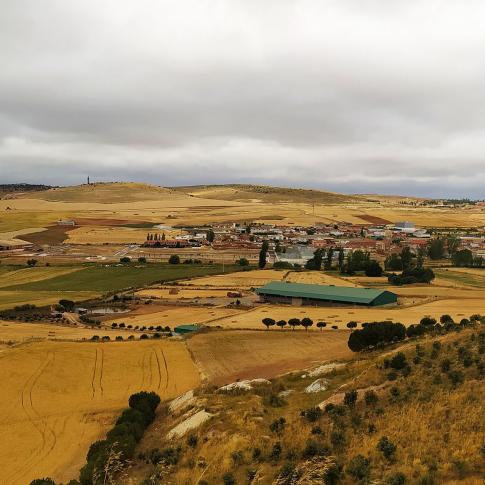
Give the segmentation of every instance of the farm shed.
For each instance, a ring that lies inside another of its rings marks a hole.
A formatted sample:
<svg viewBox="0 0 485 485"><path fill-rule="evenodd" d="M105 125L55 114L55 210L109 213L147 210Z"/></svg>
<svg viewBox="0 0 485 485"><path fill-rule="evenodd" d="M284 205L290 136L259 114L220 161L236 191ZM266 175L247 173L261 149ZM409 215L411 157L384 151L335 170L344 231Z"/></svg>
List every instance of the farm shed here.
<svg viewBox="0 0 485 485"><path fill-rule="evenodd" d="M201 328L196 325L187 324L185 325L180 325L174 328L174 332L178 334L186 334L198 331Z"/></svg>
<svg viewBox="0 0 485 485"><path fill-rule="evenodd" d="M389 291L366 288L361 288L307 284L273 281L260 288L254 290L261 298L264 302L297 305L325 306L338 305L350 305L377 306L395 303L397 302L397 295Z"/></svg>

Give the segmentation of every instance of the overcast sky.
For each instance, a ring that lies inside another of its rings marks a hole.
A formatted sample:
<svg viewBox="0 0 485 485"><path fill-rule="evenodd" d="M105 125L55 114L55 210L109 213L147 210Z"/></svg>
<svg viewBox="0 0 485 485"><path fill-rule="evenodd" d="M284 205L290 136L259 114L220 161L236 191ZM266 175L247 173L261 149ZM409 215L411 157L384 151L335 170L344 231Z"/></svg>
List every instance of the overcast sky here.
<svg viewBox="0 0 485 485"><path fill-rule="evenodd" d="M308 187L358 193L378 192L428 196L467 196L485 199L485 2L481 0L238 0L131 0L2 0L0 14L0 183L23 182L58 184L81 184L89 173L91 180L134 180L166 185L239 182Z"/></svg>

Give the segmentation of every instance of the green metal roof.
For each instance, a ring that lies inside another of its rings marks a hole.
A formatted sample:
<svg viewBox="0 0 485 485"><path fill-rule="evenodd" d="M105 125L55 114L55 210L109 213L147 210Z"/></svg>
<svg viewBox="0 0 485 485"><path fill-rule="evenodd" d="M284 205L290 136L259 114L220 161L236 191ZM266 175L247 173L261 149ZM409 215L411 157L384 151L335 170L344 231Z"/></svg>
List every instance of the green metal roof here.
<svg viewBox="0 0 485 485"><path fill-rule="evenodd" d="M370 288L318 285L273 281L255 290L257 294L281 296L333 301L354 303L369 304L378 297L385 293L393 294L385 290L370 289Z"/></svg>
<svg viewBox="0 0 485 485"><path fill-rule="evenodd" d="M183 333L195 331L200 330L200 327L196 325L190 324L183 324L185 325L180 325L174 328L174 331L178 333Z"/></svg>

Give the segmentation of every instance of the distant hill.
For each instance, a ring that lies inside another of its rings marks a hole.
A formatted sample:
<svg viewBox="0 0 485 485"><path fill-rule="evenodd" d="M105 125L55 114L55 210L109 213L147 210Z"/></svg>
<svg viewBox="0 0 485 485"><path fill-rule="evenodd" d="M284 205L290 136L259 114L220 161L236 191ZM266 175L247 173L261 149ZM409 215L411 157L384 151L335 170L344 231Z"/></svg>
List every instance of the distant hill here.
<svg viewBox="0 0 485 485"><path fill-rule="evenodd" d="M148 184L125 182L111 182L109 183L93 183L74 186L55 188L46 191L42 191L35 194L35 198L43 200L59 202L116 203L155 200L172 196L182 196L170 189ZM26 198L32 198L34 194L31 193L22 195Z"/></svg>
<svg viewBox="0 0 485 485"><path fill-rule="evenodd" d="M360 200L353 196L317 190L307 189L300 189L268 186L264 185L234 184L228 184L226 185L205 185L189 186L171 187L172 190L185 193L195 197L220 200L237 201L243 201L258 200L272 202L317 203L339 204Z"/></svg>

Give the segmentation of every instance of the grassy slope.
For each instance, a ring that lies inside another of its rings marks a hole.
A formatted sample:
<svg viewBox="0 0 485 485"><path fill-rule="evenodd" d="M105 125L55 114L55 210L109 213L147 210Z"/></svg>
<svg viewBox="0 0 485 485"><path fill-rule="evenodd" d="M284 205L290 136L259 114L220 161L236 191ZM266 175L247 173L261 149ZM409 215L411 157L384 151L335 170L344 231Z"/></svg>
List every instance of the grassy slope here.
<svg viewBox="0 0 485 485"><path fill-rule="evenodd" d="M131 287L138 287L158 281L170 281L178 279L222 273L222 265L163 265L131 266L93 266L71 274L64 275L41 281L7 287L3 290L38 291L97 291L101 292L121 289ZM230 272L240 270L240 266L233 266L225 265L225 271Z"/></svg>
<svg viewBox="0 0 485 485"><path fill-rule="evenodd" d="M337 483L344 484L369 483L390 484L392 476L401 472L406 478L406 484L481 484L484 472L483 463L485 423L482 410L485 397L483 382L485 335L482 329L468 329L462 332L407 343L390 352L360 355L343 369L326 376L329 380L327 391L308 395L301 391L314 379L302 376L303 372L287 375L273 381L272 388L232 396L217 394L209 387L199 393L199 405L217 416L194 432L198 439L194 447L188 446L186 437L170 442L164 438L167 431L184 419L182 411L174 416L161 409L155 424L147 433L138 450L149 457L151 449L180 445L182 449L179 462L169 473L169 481L175 483L197 483L201 478L210 484L222 483L222 475L230 472L238 483L248 483L247 474L250 469L256 473L255 483L303 484L318 483ZM343 415L325 413L313 423L301 416L301 412L344 390L362 389L384 383L388 386L377 391L378 403L368 406L360 396L355 407L342 406ZM321 467L327 458L343 468L339 482L309 481L286 478L273 482L283 469L303 473L313 466ZM399 350L404 351L411 371L407 376L398 370L396 380L388 381L389 369L383 366L384 361ZM159 468L138 459L128 473L140 481L147 476L159 476L164 467ZM352 476L350 463L358 454L369 460L369 467L362 480ZM386 459L377 448L377 442L385 435L397 446L393 459ZM266 398L271 392L275 394L285 388L294 391L286 397L287 403L280 407L271 407ZM270 431L270 423L282 417L287 420L282 432ZM463 382L454 384L450 378L455 370L463 377ZM278 458L270 455L276 442L281 444L281 453ZM451 363L451 371L442 371L442 364L448 358ZM441 350L433 351L433 340L440 340ZM261 458L254 459L254 448L261 449ZM470 355L470 361L464 364L464 354ZM166 481L154 479L154 485ZM415 350L418 342L421 350Z"/></svg>
<svg viewBox="0 0 485 485"><path fill-rule="evenodd" d="M95 183L97 184L75 186L52 189L45 191L33 192L22 195L23 198L35 198L50 201L75 202L100 203L118 203L135 201L154 200L174 195L172 190L152 185L136 183Z"/></svg>
<svg viewBox="0 0 485 485"><path fill-rule="evenodd" d="M218 185L173 187L172 189L178 192L182 192L203 198L226 200L240 200L257 199L269 202L319 203L347 203L353 201L354 197L346 195L316 190L287 188L258 185L252 185L237 184L233 185Z"/></svg>

